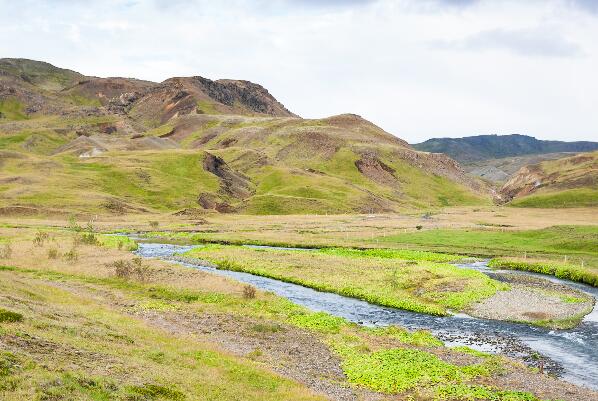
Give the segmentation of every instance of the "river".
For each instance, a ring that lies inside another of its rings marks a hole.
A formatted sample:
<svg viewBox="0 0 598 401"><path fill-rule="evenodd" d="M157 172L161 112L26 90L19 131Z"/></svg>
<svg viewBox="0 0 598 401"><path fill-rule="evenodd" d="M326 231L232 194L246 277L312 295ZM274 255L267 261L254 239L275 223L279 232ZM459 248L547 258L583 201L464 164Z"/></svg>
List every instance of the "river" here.
<svg viewBox="0 0 598 401"><path fill-rule="evenodd" d="M427 329L450 346L466 345L479 350L532 360L531 355L538 353L548 358L547 369L559 374L565 380L594 389L598 389L598 307L585 317L582 323L573 330L553 330L522 324L475 318L461 314L445 317L439 317L380 306L340 295L318 291L298 285L241 272L222 270L200 265L170 260L174 263L228 277L266 291L270 291L315 311L323 311L356 323L370 326L395 324L410 329ZM187 246L153 243L140 243L137 254L144 257L168 259L175 254L190 250L194 246ZM578 289L598 299L598 288L534 273L508 271L514 274L537 276ZM488 267L486 262L475 262L457 265L463 268L469 268L488 273L495 272Z"/></svg>

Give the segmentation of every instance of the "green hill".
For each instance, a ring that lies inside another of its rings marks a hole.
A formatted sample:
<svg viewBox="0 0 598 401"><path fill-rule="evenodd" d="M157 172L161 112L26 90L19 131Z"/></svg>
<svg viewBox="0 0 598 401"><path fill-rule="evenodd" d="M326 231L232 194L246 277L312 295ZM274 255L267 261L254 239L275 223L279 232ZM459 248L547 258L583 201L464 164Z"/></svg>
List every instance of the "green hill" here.
<svg viewBox="0 0 598 401"><path fill-rule="evenodd" d="M290 112L261 86L245 81L222 80L214 81L200 77L168 79L160 84L126 78L94 78L29 60L0 59L0 103L4 111L0 119L1 207L15 206L115 213L196 209L255 214L338 213L397 211L403 208L477 204L490 202L486 190L480 183L466 176L457 163L446 156L415 151L406 143L358 116L349 114L320 119L302 119ZM36 72L23 77L24 70Z"/></svg>

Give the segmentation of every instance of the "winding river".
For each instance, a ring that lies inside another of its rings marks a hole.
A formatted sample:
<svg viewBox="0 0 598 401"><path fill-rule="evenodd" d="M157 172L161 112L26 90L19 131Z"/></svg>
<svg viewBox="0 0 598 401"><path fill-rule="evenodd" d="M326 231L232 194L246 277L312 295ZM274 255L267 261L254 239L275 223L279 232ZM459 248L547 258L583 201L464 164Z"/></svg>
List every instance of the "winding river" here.
<svg viewBox="0 0 598 401"><path fill-rule="evenodd" d="M465 315L457 315L446 317L438 317L379 306L355 299L334 294L318 291L298 285L246 273L215 269L211 267L169 260L174 263L228 277L276 294L315 311L323 311L359 324L374 326L395 324L410 329L422 329L429 330L448 345L466 345L479 350L496 353L502 353L532 361L531 354L538 353L548 358L547 369L559 374L565 380L598 390L598 307L588 314L577 328L569 330L552 330L521 324L475 318ZM144 257L168 259L177 253L182 253L194 247L154 243L140 243L137 254ZM598 288L533 273L508 271L509 273L541 277L548 280L578 289L598 299ZM498 272L489 268L486 261L456 265L463 268L475 269L485 273Z"/></svg>

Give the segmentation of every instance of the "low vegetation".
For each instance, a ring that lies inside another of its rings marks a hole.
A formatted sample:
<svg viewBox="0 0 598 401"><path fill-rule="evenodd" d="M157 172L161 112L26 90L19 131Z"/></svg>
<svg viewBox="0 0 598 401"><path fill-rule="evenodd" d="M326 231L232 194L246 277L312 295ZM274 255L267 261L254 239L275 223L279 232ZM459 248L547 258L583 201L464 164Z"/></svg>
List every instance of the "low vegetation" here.
<svg viewBox="0 0 598 401"><path fill-rule="evenodd" d="M363 251L339 248L310 251L273 249L269 248L252 248L240 246L209 245L192 249L185 256L204 260L214 264L223 269L247 272L298 284L319 290L331 292L364 300L377 304L413 311L437 315L446 315L449 310L463 310L469 305L492 295L497 291L508 287L476 271L459 268L449 264L428 261L459 259L459 256L435 254L430 252L377 250Z"/></svg>
<svg viewBox="0 0 598 401"><path fill-rule="evenodd" d="M494 258L489 262L489 266L498 268L507 269L527 271L549 275L559 278L587 284L598 288L598 269L592 268L585 268L580 265L567 264L550 261L529 261L524 259L506 258Z"/></svg>
<svg viewBox="0 0 598 401"><path fill-rule="evenodd" d="M50 232L42 247L31 245L35 232L17 237L12 234L14 253L8 265L0 269L0 307L20 316L12 322L0 322L0 340L10 346L0 357L0 397L9 401L24 399L60 399L64 398L142 400L319 400L323 398L301 384L270 372L269 348L254 348L244 356L234 356L206 346L205 337L193 337L185 328L190 316L211 316L238 325L233 331L235 340L263 338L272 344L278 336L293 336L296 329L322 343L340 360L340 366L347 378L342 384L409 399L459 400L464 399L523 401L538 400L532 393L501 388L498 380L506 371L529 376L533 373L503 358L447 348L427 331L410 331L397 327L365 328L321 312L311 312L284 299L213 275L151 260L136 262L121 249L81 243L77 248L78 260L68 264L63 258L51 259L38 257L71 240L76 232ZM250 252L274 263L283 257L297 263L296 254L313 260L337 261L357 265L371 259L368 269L375 264L406 263L404 267L442 270L444 263L395 259L384 253L374 257L352 252L282 251L219 246L207 246L205 252ZM146 265L153 273L144 278L129 274L116 274L117 268L132 272L138 264ZM244 334L243 319L248 319L249 334ZM224 333L219 329L209 335L221 337ZM5 235L20 229L1 229ZM169 321L168 333L159 327ZM200 324L203 334L209 327Z"/></svg>

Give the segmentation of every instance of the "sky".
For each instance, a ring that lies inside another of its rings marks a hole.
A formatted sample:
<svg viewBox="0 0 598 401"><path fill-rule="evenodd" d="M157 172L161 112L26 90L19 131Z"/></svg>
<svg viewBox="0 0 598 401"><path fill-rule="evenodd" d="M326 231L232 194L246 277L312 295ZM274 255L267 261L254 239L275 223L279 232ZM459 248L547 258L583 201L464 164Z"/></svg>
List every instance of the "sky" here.
<svg viewBox="0 0 598 401"><path fill-rule="evenodd" d="M0 57L17 57L41 60L88 75L134 77L159 82L170 77L199 75L213 79L226 78L251 80L264 86L290 110L306 118L317 118L344 113L356 113L413 144L434 137L458 137L481 134L527 134L543 139L598 140L598 0L216 0L101 0L0 0Z"/></svg>

